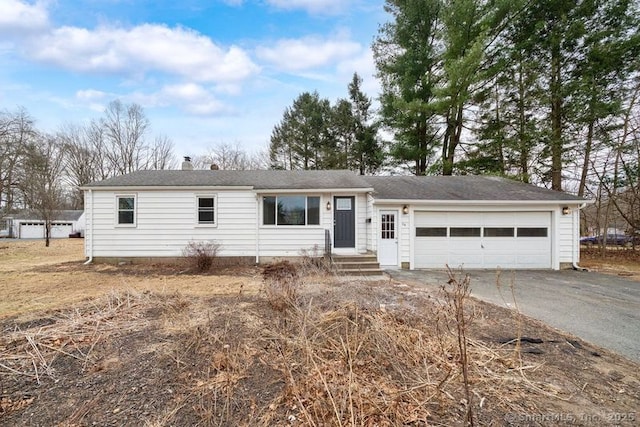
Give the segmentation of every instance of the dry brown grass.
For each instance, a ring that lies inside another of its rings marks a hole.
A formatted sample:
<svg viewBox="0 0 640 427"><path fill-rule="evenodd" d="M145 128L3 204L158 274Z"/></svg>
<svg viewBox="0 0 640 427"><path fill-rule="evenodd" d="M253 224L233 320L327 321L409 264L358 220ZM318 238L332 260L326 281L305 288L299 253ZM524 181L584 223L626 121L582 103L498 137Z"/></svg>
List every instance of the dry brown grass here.
<svg viewBox="0 0 640 427"><path fill-rule="evenodd" d="M144 274L130 274L119 266L104 264L84 265L83 239L60 239L51 241L51 246L46 248L43 241L0 241L0 293L4 296L0 301L0 318L24 314L36 311L55 309L66 307L83 300L101 297L113 291L132 291L141 292L148 291L169 294L179 292L188 295L223 295L236 294L241 290L246 293L258 293L261 284L258 272L243 271L243 275L223 274L212 276L192 274L180 274L179 269L173 274L155 273L152 265Z"/></svg>
<svg viewBox="0 0 640 427"><path fill-rule="evenodd" d="M302 274L296 277L296 297L289 300L285 310L273 303L265 288L247 294L242 286L213 292L204 285L190 293L173 290L109 290L94 298L58 311L33 313L33 320L4 319L0 339L0 424L83 425L145 425L270 426L275 425L330 426L464 425L470 409L477 425L504 425L507 414L634 414L640 402L640 385L635 364L567 336L509 311L467 299L464 278L454 280L438 294L392 282L343 282L328 274L323 280ZM543 353L528 353L525 347L514 356L513 346L499 338L523 334L544 338ZM97 268L73 271L80 279L104 275ZM134 281L145 279L145 274L114 274L111 270L106 276ZM32 272L48 281L56 264ZM184 282L199 277L211 283L220 277L175 275ZM159 283L174 276L157 274Z"/></svg>

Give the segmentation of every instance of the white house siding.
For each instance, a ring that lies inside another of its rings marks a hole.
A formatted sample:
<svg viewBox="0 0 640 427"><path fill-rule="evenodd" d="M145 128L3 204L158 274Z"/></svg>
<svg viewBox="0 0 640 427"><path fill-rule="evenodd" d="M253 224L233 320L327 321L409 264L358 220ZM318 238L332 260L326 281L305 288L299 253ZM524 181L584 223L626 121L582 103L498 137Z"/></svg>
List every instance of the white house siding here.
<svg viewBox="0 0 640 427"><path fill-rule="evenodd" d="M118 191L93 191L92 205L87 212L87 255L97 257L168 257L181 256L183 248L191 241L214 240L222 245L219 254L223 256L255 256L256 199L253 193L238 191L140 191L136 192ZM116 195L136 195L136 226L120 226L116 224ZM205 226L197 224L196 195L213 195L217 196L216 211L217 226Z"/></svg>
<svg viewBox="0 0 640 427"><path fill-rule="evenodd" d="M85 228L84 235L84 247L85 257L89 258L93 256L93 235L92 231L93 227L93 201L94 197L93 190L89 190L84 192L84 224Z"/></svg>
<svg viewBox="0 0 640 427"><path fill-rule="evenodd" d="M260 256L265 257L294 257L303 255L305 252L310 255L316 254L320 256L324 253L325 235L325 227L321 226L265 226L259 229L259 236Z"/></svg>
<svg viewBox="0 0 640 427"><path fill-rule="evenodd" d="M571 214L563 216L559 207L558 216L558 236L559 262L562 264L570 263L579 261L579 211L576 206L569 206L571 209Z"/></svg>
<svg viewBox="0 0 640 427"><path fill-rule="evenodd" d="M374 199L371 194L367 194L366 199L367 212L366 235L366 247L367 251L377 251L377 226L376 228L377 220L377 215L376 211L374 207Z"/></svg>
<svg viewBox="0 0 640 427"><path fill-rule="evenodd" d="M366 221L368 216L367 203L367 198L366 194L362 193L356 195L356 249L358 253L365 253L367 250L367 223Z"/></svg>

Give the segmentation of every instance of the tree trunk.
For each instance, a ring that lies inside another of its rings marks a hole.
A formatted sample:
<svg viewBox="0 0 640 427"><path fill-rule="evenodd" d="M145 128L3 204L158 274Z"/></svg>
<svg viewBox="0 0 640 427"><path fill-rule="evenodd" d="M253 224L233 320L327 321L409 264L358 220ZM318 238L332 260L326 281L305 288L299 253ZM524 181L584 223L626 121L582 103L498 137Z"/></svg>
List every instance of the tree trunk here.
<svg viewBox="0 0 640 427"><path fill-rule="evenodd" d="M526 118L525 95L526 89L524 84L523 75L524 73L522 61L519 62L518 79L518 105L519 121L518 140L520 149L519 158L520 173L522 182L526 183L530 183L529 164L529 144L527 143L526 124Z"/></svg>
<svg viewBox="0 0 640 427"><path fill-rule="evenodd" d="M48 247L50 246L51 226L51 224L49 221L45 221L45 246Z"/></svg>
<svg viewBox="0 0 640 427"><path fill-rule="evenodd" d="M590 155L592 148L595 120L591 119L589 122L588 127L587 139L586 140L584 158L579 185L578 192L578 196L583 197L585 191L590 159Z"/></svg>
<svg viewBox="0 0 640 427"><path fill-rule="evenodd" d="M455 152L461 138L463 106L462 105L458 105L454 114L454 118L452 123L450 123L449 127L452 131L449 131L449 141L447 149L446 156L443 166L443 175L452 175L455 157Z"/></svg>
<svg viewBox="0 0 640 427"><path fill-rule="evenodd" d="M551 50L551 80L550 84L551 100L551 125L552 129L551 142L551 177L553 190L562 191L562 153L563 149L562 132L562 109L561 64L561 57L559 36L551 36L559 39L553 42Z"/></svg>

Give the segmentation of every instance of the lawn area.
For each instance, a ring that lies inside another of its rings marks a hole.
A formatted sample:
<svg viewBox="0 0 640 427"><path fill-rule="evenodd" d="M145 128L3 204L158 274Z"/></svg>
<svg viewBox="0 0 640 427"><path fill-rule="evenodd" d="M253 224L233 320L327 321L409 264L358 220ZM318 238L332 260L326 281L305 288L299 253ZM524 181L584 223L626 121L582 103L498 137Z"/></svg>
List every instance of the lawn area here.
<svg viewBox="0 0 640 427"><path fill-rule="evenodd" d="M185 267L160 265L134 266L120 266L101 264L84 265L83 239L53 239L49 248L45 246L44 241L0 241L0 293L4 296L0 301L0 318L44 310L66 307L83 300L94 298L121 291L153 292L168 294L178 292L188 295L209 295L238 293L241 288L248 293L257 292L260 282L258 269L234 269L233 274L201 275L188 274Z"/></svg>
<svg viewBox="0 0 640 427"><path fill-rule="evenodd" d="M440 289L385 279L376 281L342 277L307 266L280 264L264 268L232 268L205 274L193 274L181 265L84 265L81 239L55 240L49 249L41 242L0 241L0 425L88 426L92 425L201 426L457 426L472 418L474 425L523 425L637 426L640 406L640 365L512 311L464 296L464 275L455 276Z"/></svg>

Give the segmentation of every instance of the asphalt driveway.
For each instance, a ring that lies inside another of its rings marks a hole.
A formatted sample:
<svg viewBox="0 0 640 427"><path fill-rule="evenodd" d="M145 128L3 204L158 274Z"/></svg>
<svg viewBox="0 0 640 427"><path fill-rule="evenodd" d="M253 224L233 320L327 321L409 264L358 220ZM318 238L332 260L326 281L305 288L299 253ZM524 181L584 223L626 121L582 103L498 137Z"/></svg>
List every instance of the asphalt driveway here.
<svg viewBox="0 0 640 427"><path fill-rule="evenodd" d="M553 327L570 333L592 343L611 350L640 363L640 283L620 277L590 272L569 270L557 271L532 270L501 273L499 290L496 271L473 270L465 272L471 276L471 295L479 299L505 307L513 307L513 301L509 285L513 280L517 305L522 313L542 321ZM395 280L417 282L436 289L448 279L445 271L428 271L386 270Z"/></svg>

